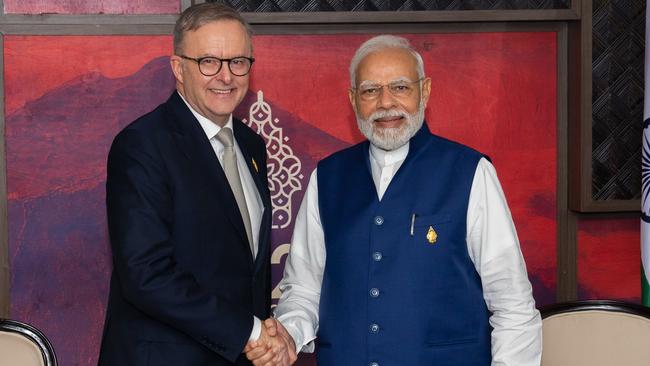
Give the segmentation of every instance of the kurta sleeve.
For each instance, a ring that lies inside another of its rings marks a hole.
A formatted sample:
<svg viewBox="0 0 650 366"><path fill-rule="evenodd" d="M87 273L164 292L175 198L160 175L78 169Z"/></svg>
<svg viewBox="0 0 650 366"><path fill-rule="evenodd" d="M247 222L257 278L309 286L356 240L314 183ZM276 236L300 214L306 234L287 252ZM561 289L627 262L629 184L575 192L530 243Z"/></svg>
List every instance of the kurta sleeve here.
<svg viewBox="0 0 650 366"><path fill-rule="evenodd" d="M493 328L491 345L493 366L539 366L541 361L542 337L542 323L532 295L532 288L528 278L526 267L510 211L494 168L486 159L481 159L476 170L470 194L467 217L467 243L470 256L481 279L485 302L492 314L489 321Z"/></svg>

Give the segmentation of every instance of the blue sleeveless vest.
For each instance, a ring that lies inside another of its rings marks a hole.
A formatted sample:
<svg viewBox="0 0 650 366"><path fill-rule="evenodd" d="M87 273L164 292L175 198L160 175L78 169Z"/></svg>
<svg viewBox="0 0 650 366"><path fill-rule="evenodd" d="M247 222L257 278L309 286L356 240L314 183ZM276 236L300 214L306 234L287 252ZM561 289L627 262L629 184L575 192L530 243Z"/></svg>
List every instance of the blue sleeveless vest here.
<svg viewBox="0 0 650 366"><path fill-rule="evenodd" d="M324 231L327 255L321 294L317 357L319 366L363 365L380 366L408 366L419 365L442 366L490 366L491 360L489 313L483 298L480 278L468 254L466 240L466 217L470 190L477 164L482 155L474 150L431 134L425 124L411 140L408 155L379 202L372 177L369 160L369 145L367 141L334 154L318 163L318 188L320 216Z"/></svg>

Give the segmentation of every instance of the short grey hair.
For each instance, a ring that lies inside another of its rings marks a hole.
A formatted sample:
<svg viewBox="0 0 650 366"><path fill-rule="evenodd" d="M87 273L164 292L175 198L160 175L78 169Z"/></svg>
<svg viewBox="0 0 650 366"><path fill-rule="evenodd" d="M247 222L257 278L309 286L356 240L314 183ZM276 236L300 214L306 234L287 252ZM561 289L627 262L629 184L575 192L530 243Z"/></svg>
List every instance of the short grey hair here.
<svg viewBox="0 0 650 366"><path fill-rule="evenodd" d="M191 6L182 12L175 25L173 33L173 41L174 53L178 55L182 54L183 39L186 31L193 31L208 23L225 20L233 20L239 22L244 28L249 39L252 54L252 30L250 26L238 11L224 4L212 2L207 2Z"/></svg>
<svg viewBox="0 0 650 366"><path fill-rule="evenodd" d="M359 47L355 53L351 61L349 70L351 83L351 87L354 88L356 80L356 73L358 66L365 57L374 52L389 48L395 48L407 50L414 58L417 64L417 72L420 79L425 77L423 60L421 56L412 46L406 38L391 35L379 35L368 40Z"/></svg>

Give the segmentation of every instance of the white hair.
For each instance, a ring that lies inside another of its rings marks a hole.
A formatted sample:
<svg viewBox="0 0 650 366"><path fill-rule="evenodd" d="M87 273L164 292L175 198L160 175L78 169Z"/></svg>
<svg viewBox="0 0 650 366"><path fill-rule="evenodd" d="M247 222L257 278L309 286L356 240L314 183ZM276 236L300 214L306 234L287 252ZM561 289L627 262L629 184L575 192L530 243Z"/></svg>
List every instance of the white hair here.
<svg viewBox="0 0 650 366"><path fill-rule="evenodd" d="M359 47L355 53L351 61L349 70L351 83L351 87L354 88L356 81L356 73L359 63L370 54L377 51L389 48L395 48L407 50L414 58L417 64L417 72L420 79L425 77L423 60L421 56L412 46L407 39L392 35L379 35L368 40Z"/></svg>

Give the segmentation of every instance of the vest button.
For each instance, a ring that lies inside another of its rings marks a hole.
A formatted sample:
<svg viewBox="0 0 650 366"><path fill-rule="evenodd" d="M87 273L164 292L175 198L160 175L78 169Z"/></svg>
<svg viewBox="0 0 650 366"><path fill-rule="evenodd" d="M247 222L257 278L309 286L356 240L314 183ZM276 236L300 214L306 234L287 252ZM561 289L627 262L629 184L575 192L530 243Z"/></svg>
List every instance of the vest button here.
<svg viewBox="0 0 650 366"><path fill-rule="evenodd" d="M375 288L372 288L370 291L370 296L374 298L378 297L380 293L379 289Z"/></svg>
<svg viewBox="0 0 650 366"><path fill-rule="evenodd" d="M384 222L384 218L381 216L376 216L374 219L374 221L375 225L379 226L383 224Z"/></svg>
<svg viewBox="0 0 650 366"><path fill-rule="evenodd" d="M381 261L383 256L381 252L374 252L372 256L373 260L379 262L377 261Z"/></svg>
<svg viewBox="0 0 650 366"><path fill-rule="evenodd" d="M379 363L375 362L372 362L368 365L371 366L379 366Z"/></svg>
<svg viewBox="0 0 650 366"><path fill-rule="evenodd" d="M375 334L379 332L379 325L372 323L374 324L371 324L369 328L370 332Z"/></svg>

